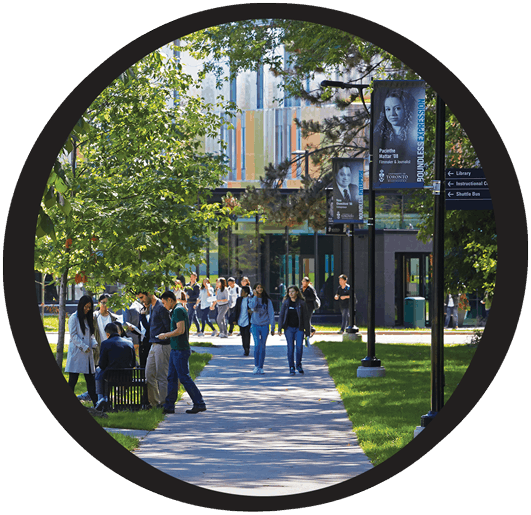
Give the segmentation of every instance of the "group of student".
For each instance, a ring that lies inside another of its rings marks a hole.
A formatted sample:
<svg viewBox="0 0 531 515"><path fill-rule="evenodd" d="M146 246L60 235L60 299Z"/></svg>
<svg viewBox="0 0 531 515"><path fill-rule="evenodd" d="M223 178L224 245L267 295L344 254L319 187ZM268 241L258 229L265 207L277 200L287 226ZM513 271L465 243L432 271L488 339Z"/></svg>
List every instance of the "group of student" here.
<svg viewBox="0 0 531 515"><path fill-rule="evenodd" d="M137 292L137 300L120 317L109 311L107 305L110 294L103 294L99 299L99 310L94 312L93 298L85 294L78 302L77 310L69 317L69 343L65 372L69 374L68 383L74 392L80 372L84 374L88 391L77 397L81 400L91 400L96 409L104 411L108 408L108 399L104 382L106 374L111 370L137 367L137 352L141 368L145 368L149 406L163 408L164 413L174 413L179 387L181 383L192 400L194 406L185 413L196 413L207 410L201 394L190 375L188 362L191 352L189 344L189 321L184 299L178 301L173 291L165 291L160 299L148 292Z"/></svg>
<svg viewBox="0 0 531 515"><path fill-rule="evenodd" d="M226 279L220 276L216 281L216 290L211 286L208 278L204 278L200 288L197 284L197 276L192 274L189 282L184 288L180 280L176 281L176 288L174 292L178 298L186 299L190 326L195 322L198 330L197 336L203 336L207 323L212 328L212 336L223 338L231 337L235 325L239 326L244 355L249 357L250 351L251 335L254 342L254 365L253 374L264 374L264 365L266 354L266 343L269 334L275 335L275 315L272 300L262 284L257 282L252 289L248 277L243 277L239 287L233 277ZM296 285L290 286L282 302L278 324L278 333L284 332L287 344L288 363L290 374L295 374L295 370L303 374L302 362L303 342L315 333L315 329L311 326L311 316L317 307L318 297L308 277L302 280L302 290ZM209 320L209 313L217 309L216 321L219 328L219 334Z"/></svg>
<svg viewBox="0 0 531 515"><path fill-rule="evenodd" d="M110 294L103 294L98 300L99 310L94 313L92 297L84 295L79 301L77 310L69 319L70 344L65 372L69 373L69 384L74 390L80 372L85 374L88 392L84 398L92 400L95 406L105 407L107 401L103 386L105 371L114 368L132 368L138 364L145 369L149 404L153 407L162 407L166 413L173 413L179 383L183 384L193 402L193 408L186 412L193 413L207 410L204 401L189 373L188 360L190 355L189 334L192 323L196 324L198 336L203 336L207 324L212 330L212 336L226 338L232 334L236 324L239 328L244 355L250 356L251 335L254 342L254 374L264 374L267 337L275 334L275 314L272 301L262 283L255 284L252 290L248 278L243 277L239 286L231 276L227 281L222 276L216 280L216 290L211 286L208 277L199 286L196 273L192 273L186 286L177 279L174 291L165 291L159 299L153 292L138 292L134 303L119 318L106 307ZM296 285L289 286L281 304L277 331L286 337L289 374L304 373L302 366L303 346L316 331L311 324L312 313L319 307L320 301L308 277L304 277L300 288ZM217 312L215 319L219 327L219 333L210 321L210 313Z"/></svg>

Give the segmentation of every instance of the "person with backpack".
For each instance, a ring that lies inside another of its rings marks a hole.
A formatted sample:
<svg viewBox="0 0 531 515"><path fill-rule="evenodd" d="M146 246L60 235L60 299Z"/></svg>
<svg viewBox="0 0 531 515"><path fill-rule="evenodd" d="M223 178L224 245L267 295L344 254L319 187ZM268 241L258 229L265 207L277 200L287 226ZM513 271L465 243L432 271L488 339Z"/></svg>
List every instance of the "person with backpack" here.
<svg viewBox="0 0 531 515"><path fill-rule="evenodd" d="M248 302L249 309L252 309L251 322L251 331L254 341L254 357L255 367L252 374L265 374L263 369L266 352L266 343L270 329L272 337L275 332L275 327L274 310L272 302L269 296L261 283L257 283L253 290L253 295Z"/></svg>
<svg viewBox="0 0 531 515"><path fill-rule="evenodd" d="M315 310L319 308L321 304L318 296L315 289L310 281L309 277L303 277L301 284L302 288L301 291L306 303L306 307L308 311L310 322L310 330L311 328L310 337L312 337L316 333L316 329L311 325L311 319L313 314Z"/></svg>

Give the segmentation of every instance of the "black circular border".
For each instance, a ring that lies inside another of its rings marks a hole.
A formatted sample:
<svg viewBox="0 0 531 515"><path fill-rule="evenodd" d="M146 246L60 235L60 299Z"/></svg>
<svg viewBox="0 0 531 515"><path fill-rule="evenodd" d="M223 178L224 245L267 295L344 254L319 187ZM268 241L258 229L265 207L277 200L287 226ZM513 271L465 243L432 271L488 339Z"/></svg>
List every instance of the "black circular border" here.
<svg viewBox="0 0 531 515"><path fill-rule="evenodd" d="M368 489L392 477L419 459L452 431L477 403L494 378L507 352L515 331L525 291L525 281L513 281L512 272L517 269L522 277L527 270L527 232L523 200L515 172L505 147L491 121L473 96L455 76L431 55L407 39L375 23L347 13L319 7L290 4L244 4L217 8L187 16L162 26L137 39L113 55L85 79L65 100L46 125L31 151L16 186L7 221L4 250L4 283L9 320L22 361L36 389L48 408L74 439L103 464L136 484L164 496L197 506L238 511L264 511L307 507L337 500ZM277 497L238 496L211 491L175 479L148 465L125 450L101 430L67 388L49 350L37 309L28 312L19 308L33 298L28 292L34 292L33 267L34 233L40 202L52 164L71 128L95 97L121 72L148 53L173 40L211 25L252 18L271 18L277 17L298 19L335 27L355 34L388 50L416 71L437 91L459 119L475 146L490 186L495 209L499 256L497 275L496 298L512 298L510 303L495 303L480 346L456 392L431 424L405 448L382 464L357 477L334 486L308 493ZM24 274L14 274L11 270L23 270ZM32 343L28 345L28 332Z"/></svg>

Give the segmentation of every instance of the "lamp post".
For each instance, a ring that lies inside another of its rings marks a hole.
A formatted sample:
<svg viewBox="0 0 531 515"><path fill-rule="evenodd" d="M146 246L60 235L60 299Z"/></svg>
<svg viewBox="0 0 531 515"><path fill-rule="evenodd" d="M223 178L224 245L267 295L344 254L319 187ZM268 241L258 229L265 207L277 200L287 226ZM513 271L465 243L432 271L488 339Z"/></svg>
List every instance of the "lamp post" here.
<svg viewBox="0 0 531 515"><path fill-rule="evenodd" d="M373 178L372 167L373 163L372 154L373 118L373 113L371 108L370 140L369 191L368 243L368 320L367 343L367 356L361 360L361 366L358 370L358 377L378 377L384 375L385 371L381 364L381 360L377 359L375 353L375 197L372 176ZM336 81L321 81L321 87L333 87L343 89L358 89L363 102L363 89L370 87L370 84L355 84ZM352 293L352 303L354 303L354 296ZM351 228L353 234L353 225Z"/></svg>
<svg viewBox="0 0 531 515"><path fill-rule="evenodd" d="M444 230L445 208L445 182L444 178L445 160L445 104L441 97L437 94L436 101L435 182L440 185L439 189L434 188L434 223L433 246L433 312L431 340L431 408L429 412L421 417L421 426L417 428L416 435L431 422L444 405Z"/></svg>

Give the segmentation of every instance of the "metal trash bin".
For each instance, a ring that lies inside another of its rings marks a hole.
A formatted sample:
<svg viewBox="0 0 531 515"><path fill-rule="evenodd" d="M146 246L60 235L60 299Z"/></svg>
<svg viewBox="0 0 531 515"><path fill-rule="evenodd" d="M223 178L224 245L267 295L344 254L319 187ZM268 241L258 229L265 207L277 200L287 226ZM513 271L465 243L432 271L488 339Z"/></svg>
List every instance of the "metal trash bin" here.
<svg viewBox="0 0 531 515"><path fill-rule="evenodd" d="M422 297L405 297L404 316L404 326L408 328L425 328L426 326L425 314L426 310L426 300Z"/></svg>

